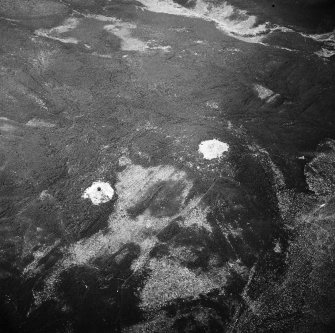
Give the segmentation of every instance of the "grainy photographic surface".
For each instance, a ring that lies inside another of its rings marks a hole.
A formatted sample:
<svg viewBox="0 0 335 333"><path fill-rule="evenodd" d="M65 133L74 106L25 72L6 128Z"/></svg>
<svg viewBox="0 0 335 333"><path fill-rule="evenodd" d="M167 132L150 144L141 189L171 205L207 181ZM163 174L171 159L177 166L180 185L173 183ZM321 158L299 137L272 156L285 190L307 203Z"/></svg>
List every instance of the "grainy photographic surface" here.
<svg viewBox="0 0 335 333"><path fill-rule="evenodd" d="M240 333L277 332L314 333L335 332L335 6L333 1L247 0L0 0L0 331L4 333L150 333L217 332Z"/></svg>

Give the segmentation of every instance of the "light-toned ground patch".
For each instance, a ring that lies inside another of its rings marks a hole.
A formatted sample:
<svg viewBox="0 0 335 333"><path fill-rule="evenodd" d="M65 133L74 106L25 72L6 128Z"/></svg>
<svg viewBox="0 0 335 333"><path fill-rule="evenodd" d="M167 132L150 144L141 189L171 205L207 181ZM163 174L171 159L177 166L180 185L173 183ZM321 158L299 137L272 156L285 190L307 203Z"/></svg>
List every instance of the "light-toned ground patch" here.
<svg viewBox="0 0 335 333"><path fill-rule="evenodd" d="M193 248L184 246L179 246L181 247L172 247L170 248L169 257L170 258L179 262L182 262L193 263L198 259L198 255L194 252Z"/></svg>
<svg viewBox="0 0 335 333"><path fill-rule="evenodd" d="M118 195L118 199L116 205L116 211L109 217L109 232L104 234L100 233L94 235L88 239L77 243L70 249L71 253L71 263L87 263L90 259L108 252L112 253L118 250L121 245L131 242L139 244L144 251L142 253L146 252L147 243L146 239L150 238L149 243L151 247L154 239L150 234L156 234L171 222L174 217L162 217L158 218L153 216L146 210L141 214L135 218L131 218L127 211L137 203L154 184L165 180L178 179L180 182L185 181L188 186L184 193L180 193L184 201L192 186L192 182L188 181L185 173L170 166L165 166L146 168L136 165L128 165L128 167L118 175L118 181L115 186ZM137 269L140 266L136 265Z"/></svg>
<svg viewBox="0 0 335 333"><path fill-rule="evenodd" d="M26 95L31 98L40 108L46 111L48 110L48 109L45 102L38 96L36 94L30 93Z"/></svg>
<svg viewBox="0 0 335 333"><path fill-rule="evenodd" d="M109 218L109 228L103 232L99 232L88 238L80 240L66 249L66 254L63 260L57 263L54 271L46 280L46 286L44 290L35 293L39 304L50 297L54 297L53 292L54 288L52 285L57 282L58 277L61 272L72 266L89 264L92 260L105 255L109 256L118 251L127 243L134 243L139 245L141 250L140 257L132 264L132 270L137 271L147 264L150 250L154 247L157 242L156 235L173 221L176 217L181 216L195 207L185 203L193 184L185 172L168 165L145 168L139 165L133 165L129 159L124 158L126 167L118 176L115 188L118 195L118 199L115 204L115 210ZM172 216L156 216L152 214L150 205L157 195L156 187L164 194L165 184L181 183L173 197L178 197L177 205ZM95 198L100 195L97 190L99 183L95 183L85 191L85 197L91 200L97 204L101 202L101 197ZM129 210L140 202L143 208L136 216L129 216ZM35 263L25 270L27 275L34 274Z"/></svg>
<svg viewBox="0 0 335 333"><path fill-rule="evenodd" d="M206 106L212 109L216 109L215 110L219 109L219 104L217 102L213 101L207 101L206 104Z"/></svg>
<svg viewBox="0 0 335 333"><path fill-rule="evenodd" d="M208 209L204 209L200 207L198 202L195 202L195 208L194 208L186 215L184 220L182 224L186 227L191 227L191 226L199 228L203 228L212 233L212 229L207 220Z"/></svg>
<svg viewBox="0 0 335 333"><path fill-rule="evenodd" d="M171 50L171 46L169 45L161 45L155 40L149 40L147 43L147 49L155 51L155 50L160 51L164 53L170 52Z"/></svg>
<svg viewBox="0 0 335 333"><path fill-rule="evenodd" d="M191 181L187 179L187 174L183 171L179 170L170 165L145 168L139 165L129 165L126 169L119 174L118 178L120 181L116 184L116 188L119 195L118 206L119 210L123 210L133 206L144 196L153 185L163 181L184 182L185 187L182 193L176 193L176 195L182 196L184 201L189 191L193 185Z"/></svg>
<svg viewBox="0 0 335 333"><path fill-rule="evenodd" d="M131 160L126 156L121 156L118 161L120 167L121 166L126 166L131 164Z"/></svg>
<svg viewBox="0 0 335 333"><path fill-rule="evenodd" d="M52 200L53 198L53 196L47 191L49 190L44 190L40 193L39 198L42 201L48 200Z"/></svg>
<svg viewBox="0 0 335 333"><path fill-rule="evenodd" d="M0 131L5 132L9 134L16 131L18 128L16 122L9 119L10 118L4 117L0 117Z"/></svg>
<svg viewBox="0 0 335 333"><path fill-rule="evenodd" d="M141 255L132 263L131 267L134 272L138 271L139 270L145 266L149 259L149 256L150 252L154 247L157 243L157 241L156 237L154 237L145 239L144 240L140 245L141 251Z"/></svg>
<svg viewBox="0 0 335 333"><path fill-rule="evenodd" d="M16 130L16 127L12 125L7 123L2 123L4 124L0 124L0 131L7 132L12 132Z"/></svg>
<svg viewBox="0 0 335 333"><path fill-rule="evenodd" d="M26 123L26 126L40 128L52 128L56 126L55 124L47 122L41 119L35 118L34 118L30 120Z"/></svg>
<svg viewBox="0 0 335 333"><path fill-rule="evenodd" d="M32 41L42 48L37 51L37 53L34 52L29 59L33 66L38 72L42 72L45 71L56 57L57 52L58 51L45 49L45 47L39 38L33 37L32 36Z"/></svg>
<svg viewBox="0 0 335 333"><path fill-rule="evenodd" d="M277 241L274 247L274 252L279 253L283 252L282 251L282 248L280 243L281 242Z"/></svg>
<svg viewBox="0 0 335 333"><path fill-rule="evenodd" d="M160 259L151 259L148 267L151 271L151 274L144 287L141 293L141 307L146 310L149 310L158 308L173 300L185 298L197 299L201 294L205 294L215 289L220 289L226 284L227 271L223 269L197 273L194 271L182 266L177 262L167 258Z"/></svg>

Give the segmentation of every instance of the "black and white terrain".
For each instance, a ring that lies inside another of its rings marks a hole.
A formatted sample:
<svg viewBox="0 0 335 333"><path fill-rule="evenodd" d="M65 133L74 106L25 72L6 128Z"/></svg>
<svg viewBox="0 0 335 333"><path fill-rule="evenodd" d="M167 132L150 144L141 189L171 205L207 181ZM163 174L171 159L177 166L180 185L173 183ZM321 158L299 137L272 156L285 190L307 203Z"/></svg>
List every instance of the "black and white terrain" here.
<svg viewBox="0 0 335 333"><path fill-rule="evenodd" d="M325 333L335 331L335 116L335 9L333 1L243 0L0 0L0 333L80 333L267 332Z"/></svg>

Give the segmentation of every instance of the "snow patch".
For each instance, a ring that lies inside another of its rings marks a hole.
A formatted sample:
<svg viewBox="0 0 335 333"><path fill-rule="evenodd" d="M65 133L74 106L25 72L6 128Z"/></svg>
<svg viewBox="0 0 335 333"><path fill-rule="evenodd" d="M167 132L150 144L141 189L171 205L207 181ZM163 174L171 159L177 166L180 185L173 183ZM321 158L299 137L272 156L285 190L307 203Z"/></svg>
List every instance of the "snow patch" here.
<svg viewBox="0 0 335 333"><path fill-rule="evenodd" d="M322 58L329 58L335 55L335 50L331 50L324 48L320 48L322 49L314 53L318 56Z"/></svg>
<svg viewBox="0 0 335 333"><path fill-rule="evenodd" d="M74 29L79 25L80 21L79 19L72 17L65 20L62 25L49 29L41 29L35 30L35 35L42 37L44 37L55 40L65 43L78 44L79 41L75 38L71 37L63 37L59 36L70 31Z"/></svg>
<svg viewBox="0 0 335 333"><path fill-rule="evenodd" d="M260 24L257 23L257 16L249 15L246 11L238 9L226 2L219 5L198 0L194 8L186 8L170 0L140 0L147 10L158 13L162 13L176 15L199 18L209 21L214 22L218 28L234 38L248 42L257 43L261 41L263 37L271 31L268 23ZM278 26L274 28L278 31Z"/></svg>
<svg viewBox="0 0 335 333"><path fill-rule="evenodd" d="M317 55L323 58L329 58L335 55L335 30L333 31L321 34L306 34L300 33L304 37L310 38L319 43L323 44L323 47L318 51L314 53Z"/></svg>
<svg viewBox="0 0 335 333"><path fill-rule="evenodd" d="M225 151L226 153L229 149L229 145L220 141L216 139L212 139L214 140L210 140L202 141L199 145L199 153L201 153L205 159L210 160L218 158L220 158Z"/></svg>
<svg viewBox="0 0 335 333"><path fill-rule="evenodd" d="M75 38L71 37L65 38L61 38L50 35L48 33L40 31L36 31L35 34L41 37L44 37L61 42L67 44L77 44L80 42Z"/></svg>
<svg viewBox="0 0 335 333"><path fill-rule="evenodd" d="M53 28L49 31L54 32L55 32L60 34L65 33L76 28L77 27L79 23L79 19L72 17L67 19L63 22L63 25Z"/></svg>
<svg viewBox="0 0 335 333"><path fill-rule="evenodd" d="M115 22L116 19L112 17L105 16L100 14L86 14L85 17L90 19L94 19L102 22Z"/></svg>
<svg viewBox="0 0 335 333"><path fill-rule="evenodd" d="M270 89L263 86L259 84L255 84L254 87L254 89L258 96L261 100L265 100L267 103L271 103L275 101L280 95L275 93Z"/></svg>
<svg viewBox="0 0 335 333"><path fill-rule="evenodd" d="M138 39L131 36L131 30L136 28L136 25L118 20L115 19L114 24L105 25L104 28L106 31L110 32L121 39L121 49L124 51L145 51L147 48L147 44L142 41Z"/></svg>
<svg viewBox="0 0 335 333"><path fill-rule="evenodd" d="M113 200L112 199L114 195L114 191L110 184L106 182L105 182L98 181L93 183L90 187L85 190L82 196L82 198L86 199L90 199L92 201L93 205L99 205L103 203L105 203L111 200Z"/></svg>
<svg viewBox="0 0 335 333"><path fill-rule="evenodd" d="M257 93L259 98L263 100L264 100L272 96L274 93L273 91L261 85L255 83L254 88Z"/></svg>

